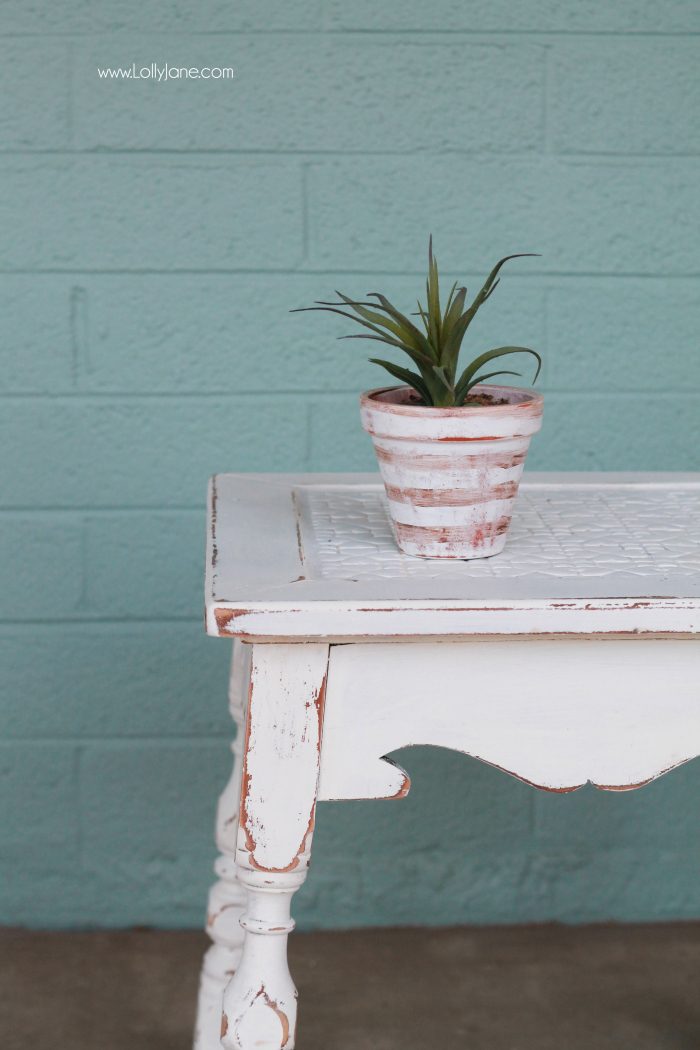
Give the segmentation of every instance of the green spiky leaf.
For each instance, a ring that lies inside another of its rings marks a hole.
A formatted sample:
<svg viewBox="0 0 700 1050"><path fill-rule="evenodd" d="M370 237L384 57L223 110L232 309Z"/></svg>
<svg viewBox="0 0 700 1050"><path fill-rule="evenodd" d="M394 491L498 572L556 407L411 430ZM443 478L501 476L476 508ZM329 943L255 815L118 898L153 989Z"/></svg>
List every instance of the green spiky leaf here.
<svg viewBox="0 0 700 1050"><path fill-rule="evenodd" d="M429 391L422 378L412 371L382 359L370 358L370 362L379 365L387 370L393 377L398 379L415 390L426 404L431 404L432 400Z"/></svg>
<svg viewBox="0 0 700 1050"><path fill-rule="evenodd" d="M531 348L516 346L498 347L481 354L472 360L457 380L457 366L466 332L479 309L491 296L501 280L500 271L508 260L529 256L533 253L520 253L504 257L497 262L469 306L465 308L467 289L454 282L442 309L440 301L438 264L434 255L431 236L429 241L426 306L418 301L418 313L424 332L380 292L367 293L366 300L353 299L337 290L338 302L317 300L314 306L293 311L316 310L335 313L358 324L365 331L339 338L360 338L381 342L406 354L418 368L418 374L389 361L370 359L415 390L427 405L446 407L463 405L472 387L498 375L520 375L507 369L485 373L480 371L488 361L514 353L528 353L537 359L536 380L541 368L541 356Z"/></svg>
<svg viewBox="0 0 700 1050"><path fill-rule="evenodd" d="M373 292L368 295L377 299L382 308L400 324L410 336L415 343L416 347L429 356L437 363L439 363L439 359L436 348L430 341L410 320L407 316L403 314L383 295L377 292Z"/></svg>
<svg viewBox="0 0 700 1050"><path fill-rule="evenodd" d="M529 348L520 346L504 346L495 348L480 355L469 364L460 377L455 387L455 404L461 404L469 390L476 382L478 373L482 366L491 360L516 353L527 353L535 357L538 363L534 379L535 382L541 369L541 357L537 352Z"/></svg>

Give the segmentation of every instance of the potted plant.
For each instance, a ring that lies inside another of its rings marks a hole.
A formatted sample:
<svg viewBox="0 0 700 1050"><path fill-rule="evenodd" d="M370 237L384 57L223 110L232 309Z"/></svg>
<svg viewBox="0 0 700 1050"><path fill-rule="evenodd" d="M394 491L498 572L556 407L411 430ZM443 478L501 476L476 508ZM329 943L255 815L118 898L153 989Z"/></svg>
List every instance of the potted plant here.
<svg viewBox="0 0 700 1050"><path fill-rule="evenodd" d="M528 353L537 360L536 381L542 363L539 353L525 346L501 346L479 354L460 372L458 365L464 335L480 307L488 300L500 281L498 274L506 261L533 253L507 256L496 264L470 305L466 307L467 288L453 285L443 311L440 301L438 270L430 238L426 305L418 304L416 325L381 293L369 293L366 302L352 299L339 292L337 302L321 301L305 309L335 312L361 325L367 331L339 338L364 338L383 342L406 353L418 371L378 358L370 358L403 384L369 391L360 396L362 425L372 438L386 492L397 545L407 554L429 558L469 559L493 556L503 549L531 436L542 427L543 396L531 390L487 383L494 377L521 374L510 370L482 371L490 362L517 353Z"/></svg>

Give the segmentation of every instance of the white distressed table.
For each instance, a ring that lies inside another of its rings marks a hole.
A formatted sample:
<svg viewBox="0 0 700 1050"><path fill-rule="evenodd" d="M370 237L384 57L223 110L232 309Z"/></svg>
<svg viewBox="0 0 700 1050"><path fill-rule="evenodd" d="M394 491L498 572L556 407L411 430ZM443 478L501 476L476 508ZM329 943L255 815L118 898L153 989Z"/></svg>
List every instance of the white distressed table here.
<svg viewBox="0 0 700 1050"><path fill-rule="evenodd" d="M296 993L285 958L292 896L307 876L317 800L333 799L401 799L409 791L409 776L385 755L405 745L432 744L463 751L542 789L562 792L590 782L609 791L638 788L700 752L700 475L526 475L505 553L491 560L437 563L405 557L394 548L381 485L373 475L221 475L211 483L206 590L207 632L235 640L230 705L237 725L232 777L221 798L217 817L218 879L210 894L207 929L213 941L202 970L196 1049L289 1050L295 1045Z"/></svg>

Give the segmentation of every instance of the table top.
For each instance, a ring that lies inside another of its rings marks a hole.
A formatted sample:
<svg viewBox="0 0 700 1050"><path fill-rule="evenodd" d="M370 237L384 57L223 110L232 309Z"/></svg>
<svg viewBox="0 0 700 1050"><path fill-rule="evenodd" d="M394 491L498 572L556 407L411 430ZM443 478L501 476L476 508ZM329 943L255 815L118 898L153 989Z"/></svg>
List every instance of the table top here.
<svg viewBox="0 0 700 1050"><path fill-rule="evenodd" d="M439 637L515 634L700 634L700 474L559 474L525 473L505 551L493 558L468 561L432 561L403 555L394 544L383 488L377 474L222 474L210 482L206 590L206 625L209 634L267 640Z"/></svg>

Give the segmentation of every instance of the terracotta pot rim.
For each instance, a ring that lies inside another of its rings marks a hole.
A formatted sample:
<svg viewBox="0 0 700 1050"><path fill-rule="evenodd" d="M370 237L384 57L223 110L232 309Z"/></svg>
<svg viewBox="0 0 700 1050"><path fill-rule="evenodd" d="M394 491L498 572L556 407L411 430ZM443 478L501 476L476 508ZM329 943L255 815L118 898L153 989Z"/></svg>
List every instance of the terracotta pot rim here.
<svg viewBox="0 0 700 1050"><path fill-rule="evenodd" d="M544 395L529 388L490 384L479 384L473 389L508 398L507 404L474 406L442 407L401 403L379 400L382 394L394 393L408 391L413 388L402 385L382 387L366 391L360 395L360 404L369 410L395 415L423 418L431 418L488 416L492 418L494 414L508 414L516 410L520 410L542 412Z"/></svg>

